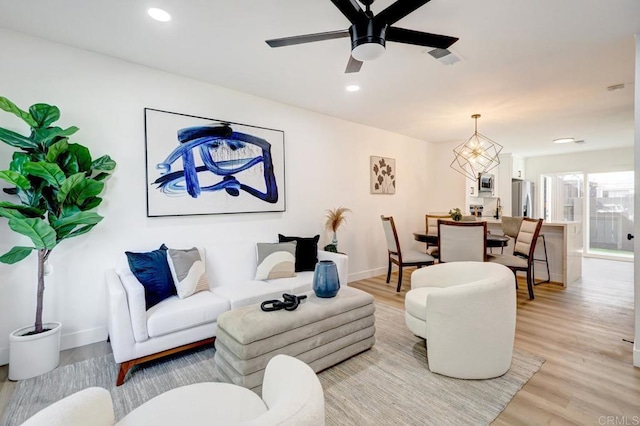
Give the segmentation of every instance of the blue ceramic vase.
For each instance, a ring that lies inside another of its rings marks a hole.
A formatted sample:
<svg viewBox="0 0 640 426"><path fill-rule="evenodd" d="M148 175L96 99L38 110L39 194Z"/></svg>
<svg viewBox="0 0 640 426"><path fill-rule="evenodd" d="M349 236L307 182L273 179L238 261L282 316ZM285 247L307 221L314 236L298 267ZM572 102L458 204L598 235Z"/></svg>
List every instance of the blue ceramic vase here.
<svg viewBox="0 0 640 426"><path fill-rule="evenodd" d="M316 263L313 280L313 290L317 297L324 298L332 298L338 293L340 286L338 273L336 265L333 261L327 260L323 260Z"/></svg>

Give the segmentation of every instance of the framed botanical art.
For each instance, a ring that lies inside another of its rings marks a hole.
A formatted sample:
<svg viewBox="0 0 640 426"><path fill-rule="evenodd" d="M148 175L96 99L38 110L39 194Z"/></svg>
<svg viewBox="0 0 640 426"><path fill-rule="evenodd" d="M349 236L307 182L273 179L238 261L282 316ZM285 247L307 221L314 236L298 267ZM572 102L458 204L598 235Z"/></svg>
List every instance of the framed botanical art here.
<svg viewBox="0 0 640 426"><path fill-rule="evenodd" d="M370 190L372 194L395 194L396 186L396 170L395 159L391 158L375 156L370 156Z"/></svg>
<svg viewBox="0 0 640 426"><path fill-rule="evenodd" d="M147 217L166 216L264 212L281 212L285 210L285 192L284 131L195 116L145 108L146 181L147 203Z"/></svg>

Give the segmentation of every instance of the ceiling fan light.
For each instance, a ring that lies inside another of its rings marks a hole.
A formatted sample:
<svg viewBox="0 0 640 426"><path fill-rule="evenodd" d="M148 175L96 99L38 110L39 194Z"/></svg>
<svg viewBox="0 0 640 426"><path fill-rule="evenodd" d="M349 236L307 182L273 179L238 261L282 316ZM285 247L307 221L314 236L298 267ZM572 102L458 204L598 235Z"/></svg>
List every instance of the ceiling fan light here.
<svg viewBox="0 0 640 426"><path fill-rule="evenodd" d="M354 47L351 53L353 58L361 62L368 61L376 59L380 57L384 54L385 50L384 46L378 43L374 42L370 42L368 43L364 43Z"/></svg>

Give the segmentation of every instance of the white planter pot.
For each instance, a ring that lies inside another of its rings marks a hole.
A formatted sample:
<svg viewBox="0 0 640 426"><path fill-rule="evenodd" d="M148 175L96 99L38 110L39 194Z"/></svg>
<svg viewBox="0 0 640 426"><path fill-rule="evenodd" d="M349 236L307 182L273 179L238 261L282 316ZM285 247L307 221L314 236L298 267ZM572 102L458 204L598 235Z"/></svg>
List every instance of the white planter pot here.
<svg viewBox="0 0 640 426"><path fill-rule="evenodd" d="M14 331L9 335L10 345L9 374L9 380L21 380L37 376L45 373L54 369L58 366L60 357L60 335L62 324L58 322L43 323L43 328L51 330L42 333L25 336L22 335L34 330L34 326L24 327Z"/></svg>

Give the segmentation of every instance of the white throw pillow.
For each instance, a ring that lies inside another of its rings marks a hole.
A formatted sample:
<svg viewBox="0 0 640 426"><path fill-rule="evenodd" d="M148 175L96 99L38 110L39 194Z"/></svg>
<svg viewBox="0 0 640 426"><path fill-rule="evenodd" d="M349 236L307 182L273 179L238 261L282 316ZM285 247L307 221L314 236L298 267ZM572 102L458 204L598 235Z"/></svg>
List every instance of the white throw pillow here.
<svg viewBox="0 0 640 426"><path fill-rule="evenodd" d="M204 249L200 249L194 248L184 250L171 248L167 250L167 260L179 299L183 299L201 291L209 290L209 285L207 281L205 270Z"/></svg>

